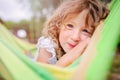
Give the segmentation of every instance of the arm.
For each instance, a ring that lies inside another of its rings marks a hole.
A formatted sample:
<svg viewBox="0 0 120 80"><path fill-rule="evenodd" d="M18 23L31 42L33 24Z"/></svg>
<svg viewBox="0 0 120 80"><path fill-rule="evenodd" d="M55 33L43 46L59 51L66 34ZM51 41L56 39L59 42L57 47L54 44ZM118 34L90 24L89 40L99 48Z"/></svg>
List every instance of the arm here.
<svg viewBox="0 0 120 80"><path fill-rule="evenodd" d="M51 63L49 62L54 55L55 55L54 52L54 44L51 39L43 36L38 39L37 48L37 53L35 57L35 61L40 62L47 63Z"/></svg>
<svg viewBox="0 0 120 80"><path fill-rule="evenodd" d="M37 62L48 63L49 63L48 60L51 56L52 58L52 55L47 51L45 50L47 49L41 48L38 55Z"/></svg>
<svg viewBox="0 0 120 80"><path fill-rule="evenodd" d="M67 53L58 60L56 64L58 66L65 67L71 64L71 62L72 64L74 60L75 61L83 52L87 46L87 45L89 41L89 39L85 39L87 40L84 40L80 43L68 53ZM52 57L52 56L48 51L47 52L45 48L41 48L40 50L36 61L38 62L49 63L48 60L48 59Z"/></svg>
<svg viewBox="0 0 120 80"><path fill-rule="evenodd" d="M67 53L59 59L57 63L55 64L58 66L65 67L71 64L71 62L72 64L74 60L75 61L83 52L87 46L88 42L89 44L90 39L89 38L85 40L84 40L81 42L74 48L68 53Z"/></svg>

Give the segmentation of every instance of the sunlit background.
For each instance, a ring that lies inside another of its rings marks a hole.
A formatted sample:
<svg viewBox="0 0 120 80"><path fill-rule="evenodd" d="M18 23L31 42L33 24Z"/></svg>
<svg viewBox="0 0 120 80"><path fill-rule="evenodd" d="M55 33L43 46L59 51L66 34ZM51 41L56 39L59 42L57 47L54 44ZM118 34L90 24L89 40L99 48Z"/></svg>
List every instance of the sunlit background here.
<svg viewBox="0 0 120 80"><path fill-rule="evenodd" d="M50 17L53 12L56 7L57 9L57 7L62 0L0 0L0 22L4 24L13 34L20 38L28 41L32 43L36 43L38 38L41 36L41 31L45 20Z"/></svg>

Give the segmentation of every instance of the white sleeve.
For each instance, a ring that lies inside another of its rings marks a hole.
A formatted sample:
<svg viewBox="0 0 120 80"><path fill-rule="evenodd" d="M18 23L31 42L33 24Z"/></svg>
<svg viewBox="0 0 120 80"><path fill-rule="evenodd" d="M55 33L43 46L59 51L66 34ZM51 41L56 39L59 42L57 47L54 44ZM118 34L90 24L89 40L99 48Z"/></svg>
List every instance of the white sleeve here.
<svg viewBox="0 0 120 80"><path fill-rule="evenodd" d="M49 58L49 60L48 60L50 64L55 64L57 61L55 50L56 49L54 49L56 45L52 40L51 38L46 38L43 36L38 39L37 48L37 52L35 56L34 61L36 61L37 60L40 49L40 48L44 48L53 55L51 56L53 57Z"/></svg>

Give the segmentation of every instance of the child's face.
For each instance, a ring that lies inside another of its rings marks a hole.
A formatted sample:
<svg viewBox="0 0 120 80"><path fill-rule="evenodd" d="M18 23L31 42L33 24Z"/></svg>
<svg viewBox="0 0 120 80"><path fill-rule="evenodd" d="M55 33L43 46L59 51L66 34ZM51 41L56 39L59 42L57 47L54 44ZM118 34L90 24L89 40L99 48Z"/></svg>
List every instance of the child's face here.
<svg viewBox="0 0 120 80"><path fill-rule="evenodd" d="M83 10L81 13L74 17L66 21L63 25L60 31L59 39L60 43L60 44L66 53L67 52L68 52L81 42L83 40L88 39L86 38L91 37L92 33L92 31L91 31L87 28L85 22L86 24L85 20L86 22L85 18L86 20L86 16L88 12L87 10Z"/></svg>

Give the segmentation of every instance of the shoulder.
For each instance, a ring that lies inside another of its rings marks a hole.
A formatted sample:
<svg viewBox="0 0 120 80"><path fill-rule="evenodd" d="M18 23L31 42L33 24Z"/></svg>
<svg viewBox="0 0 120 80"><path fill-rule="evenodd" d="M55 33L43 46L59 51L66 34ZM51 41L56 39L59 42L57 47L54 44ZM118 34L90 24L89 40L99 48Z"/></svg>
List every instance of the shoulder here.
<svg viewBox="0 0 120 80"><path fill-rule="evenodd" d="M56 55L55 49L56 45L53 41L52 38L48 37L45 37L43 36L38 39L37 48L37 55L39 52L41 57L45 56L43 57L48 57L49 55L49 59L48 62L51 64L55 64L57 60ZM43 55L43 53L44 53L44 54ZM50 57L51 56L53 57Z"/></svg>
<svg viewBox="0 0 120 80"><path fill-rule="evenodd" d="M42 48L50 48L50 47L54 48L56 45L53 41L51 37L45 37L43 36L38 39L37 47Z"/></svg>

